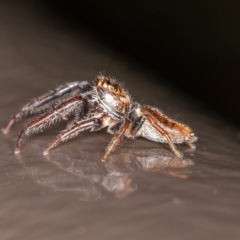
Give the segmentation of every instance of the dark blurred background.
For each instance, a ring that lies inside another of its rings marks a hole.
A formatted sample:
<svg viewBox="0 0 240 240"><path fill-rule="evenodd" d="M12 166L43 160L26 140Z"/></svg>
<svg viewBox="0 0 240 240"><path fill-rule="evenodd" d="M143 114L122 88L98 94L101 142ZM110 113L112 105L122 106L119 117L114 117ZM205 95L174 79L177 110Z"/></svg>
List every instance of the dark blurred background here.
<svg viewBox="0 0 240 240"><path fill-rule="evenodd" d="M240 1L234 1L215 0L207 1L175 0L170 1L166 0L119 1L97 0L78 1L74 0L66 1L59 1L35 0L36 5L49 19L53 18L63 26L76 31L84 29L92 34L97 39L114 49L124 56L156 73L173 87L180 87L188 94L193 96L213 110L223 115L226 119L231 120L237 124L240 120L240 114L239 107L240 99L239 95L240 85L239 81L240 77L239 65L240 61Z"/></svg>

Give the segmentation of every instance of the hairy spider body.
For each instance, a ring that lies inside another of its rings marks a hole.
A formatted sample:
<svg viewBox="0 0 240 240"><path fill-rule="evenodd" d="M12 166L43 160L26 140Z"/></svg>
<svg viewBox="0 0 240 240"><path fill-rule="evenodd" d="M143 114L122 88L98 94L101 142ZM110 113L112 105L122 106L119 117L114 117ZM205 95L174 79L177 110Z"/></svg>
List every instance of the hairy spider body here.
<svg viewBox="0 0 240 240"><path fill-rule="evenodd" d="M20 134L15 147L15 153L19 153L25 137L41 131L62 120L67 120L74 115L74 124L69 128L60 133L49 145L43 154L48 154L50 150L61 143L75 137L81 132L88 129L91 131L97 131L103 128L107 127L107 131L114 135L106 149L103 157L104 161L124 136L130 138L142 137L157 142L168 143L171 149L177 157L182 157L182 153L178 151L174 144L179 144L183 143L187 144L190 148L194 149L196 147L191 143L196 142L197 138L188 126L173 120L169 118L158 109L154 107L142 105L136 102L133 102L129 94L116 80L101 75L96 78L96 80L92 86L86 81L74 82L59 87L55 90L43 95L22 107L18 113L12 117L8 123L2 130L5 135L15 123L25 115L38 114L45 111L45 113L34 119L24 127Z"/></svg>

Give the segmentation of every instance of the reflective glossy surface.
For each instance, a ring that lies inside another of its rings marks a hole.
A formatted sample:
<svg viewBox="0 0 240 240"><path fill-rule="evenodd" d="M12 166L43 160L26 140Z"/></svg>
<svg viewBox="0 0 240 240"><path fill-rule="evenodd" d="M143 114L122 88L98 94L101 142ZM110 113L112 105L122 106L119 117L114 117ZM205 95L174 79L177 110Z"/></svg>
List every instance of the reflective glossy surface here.
<svg viewBox="0 0 240 240"><path fill-rule="evenodd" d="M190 125L199 138L196 151L190 152L186 146L178 146L185 156L182 160L175 158L167 145L154 143L143 139L134 140L124 139L107 162L99 161L111 137L104 131L93 133L85 132L67 143L61 145L52 152L48 158L42 156L42 152L49 142L67 125L65 121L52 128L30 138L24 146L21 155L14 156L13 149L19 130L29 121L25 119L15 126L9 134L0 136L0 183L0 219L1 239L80 239L181 239L185 240L190 239L239 239L240 231L240 164L239 131L201 107L192 100L186 98L174 89L170 89L163 85L155 85L148 80L156 77L121 59L118 55L99 45L90 37L72 32L48 21L30 6L17 5L13 6L1 4L0 13L0 62L1 100L0 104L1 118L1 127L19 107L30 99L60 84L77 80L94 79L98 72L104 69L124 83L136 101L160 107L167 115Z"/></svg>

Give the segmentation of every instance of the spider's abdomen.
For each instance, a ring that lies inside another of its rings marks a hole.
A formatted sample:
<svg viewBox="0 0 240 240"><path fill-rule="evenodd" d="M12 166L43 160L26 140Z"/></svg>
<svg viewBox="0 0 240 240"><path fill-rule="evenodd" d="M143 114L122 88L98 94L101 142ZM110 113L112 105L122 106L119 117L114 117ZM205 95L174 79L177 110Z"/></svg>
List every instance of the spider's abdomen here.
<svg viewBox="0 0 240 240"><path fill-rule="evenodd" d="M139 106L135 108L134 113L136 117L144 116L145 120L140 128L136 134L137 137L142 137L152 141L164 143L168 143L170 139L174 143L184 143L189 142L191 143L196 141L198 139L194 135L191 130L188 126L173 120L169 118L165 115L158 109L153 107L147 106Z"/></svg>
<svg viewBox="0 0 240 240"><path fill-rule="evenodd" d="M143 124L142 128L138 131L137 136L145 138L152 141L164 143L167 143L167 140L165 136L164 136L158 131L146 120ZM186 137L185 134L181 133L181 132L174 129L167 129L167 131L173 143L182 143L186 141ZM160 127L164 128L163 126Z"/></svg>

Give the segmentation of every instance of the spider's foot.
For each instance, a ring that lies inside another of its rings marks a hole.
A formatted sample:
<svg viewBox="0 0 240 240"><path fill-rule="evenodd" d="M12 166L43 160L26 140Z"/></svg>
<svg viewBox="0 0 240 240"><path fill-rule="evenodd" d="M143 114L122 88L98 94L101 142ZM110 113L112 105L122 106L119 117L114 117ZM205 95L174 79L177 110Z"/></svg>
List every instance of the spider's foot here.
<svg viewBox="0 0 240 240"><path fill-rule="evenodd" d="M49 153L48 149L47 151L46 149L43 153L44 156L48 155Z"/></svg>
<svg viewBox="0 0 240 240"><path fill-rule="evenodd" d="M9 131L8 129L4 128L2 128L2 130L3 134L7 134Z"/></svg>
<svg viewBox="0 0 240 240"><path fill-rule="evenodd" d="M189 147L193 150L197 149L196 148L196 145L193 145L193 144Z"/></svg>
<svg viewBox="0 0 240 240"><path fill-rule="evenodd" d="M183 157L183 153L179 151L174 151L175 155L179 158L182 158Z"/></svg>
<svg viewBox="0 0 240 240"><path fill-rule="evenodd" d="M53 145L49 145L43 152L44 157L45 156L48 155L50 151L54 146Z"/></svg>
<svg viewBox="0 0 240 240"><path fill-rule="evenodd" d="M106 162L109 155L109 153L105 153L102 158L101 160L102 162Z"/></svg>
<svg viewBox="0 0 240 240"><path fill-rule="evenodd" d="M20 149L19 148L15 148L14 152L15 154L19 154L20 153Z"/></svg>
<svg viewBox="0 0 240 240"><path fill-rule="evenodd" d="M15 154L18 154L19 153L21 149L21 144L19 140L15 146L14 151Z"/></svg>
<svg viewBox="0 0 240 240"><path fill-rule="evenodd" d="M197 147L193 144L188 142L187 145L193 150L197 149L195 148Z"/></svg>

